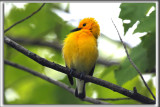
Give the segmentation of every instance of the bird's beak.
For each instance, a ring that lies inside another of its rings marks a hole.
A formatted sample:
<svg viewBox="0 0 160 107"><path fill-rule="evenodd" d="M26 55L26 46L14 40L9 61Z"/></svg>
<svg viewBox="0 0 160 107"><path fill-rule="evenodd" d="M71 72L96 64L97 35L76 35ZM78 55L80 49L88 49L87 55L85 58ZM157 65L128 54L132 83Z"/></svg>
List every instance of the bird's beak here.
<svg viewBox="0 0 160 107"><path fill-rule="evenodd" d="M81 30L81 28L77 28L75 29L74 29L70 32L73 32Z"/></svg>

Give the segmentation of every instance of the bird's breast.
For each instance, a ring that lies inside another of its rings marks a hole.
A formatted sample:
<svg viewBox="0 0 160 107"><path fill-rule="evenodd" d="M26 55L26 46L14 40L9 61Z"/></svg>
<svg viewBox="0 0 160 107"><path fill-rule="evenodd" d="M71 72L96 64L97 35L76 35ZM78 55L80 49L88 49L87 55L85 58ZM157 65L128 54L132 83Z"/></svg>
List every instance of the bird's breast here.
<svg viewBox="0 0 160 107"><path fill-rule="evenodd" d="M96 61L98 56L97 43L96 39L94 37L91 33L82 32L78 31L79 32L72 33L69 35L68 36L65 40L63 49L63 53L66 64L69 68L74 68L80 72L86 72L86 73L90 71L94 65Z"/></svg>

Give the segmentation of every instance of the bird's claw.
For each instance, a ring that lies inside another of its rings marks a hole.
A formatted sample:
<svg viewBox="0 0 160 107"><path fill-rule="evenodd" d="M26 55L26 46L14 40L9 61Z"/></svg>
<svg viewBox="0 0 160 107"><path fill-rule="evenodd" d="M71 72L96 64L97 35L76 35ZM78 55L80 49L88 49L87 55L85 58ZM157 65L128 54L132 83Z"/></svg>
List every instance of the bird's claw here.
<svg viewBox="0 0 160 107"><path fill-rule="evenodd" d="M80 74L80 79L81 81L84 76L84 73L82 71Z"/></svg>
<svg viewBox="0 0 160 107"><path fill-rule="evenodd" d="M72 75L72 74L74 71L75 70L71 68L70 71L70 75Z"/></svg>

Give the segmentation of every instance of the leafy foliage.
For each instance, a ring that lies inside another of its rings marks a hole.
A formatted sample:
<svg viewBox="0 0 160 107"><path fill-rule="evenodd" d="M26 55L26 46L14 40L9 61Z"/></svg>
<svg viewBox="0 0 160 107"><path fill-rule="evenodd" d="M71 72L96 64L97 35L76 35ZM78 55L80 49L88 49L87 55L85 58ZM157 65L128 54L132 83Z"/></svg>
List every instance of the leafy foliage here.
<svg viewBox="0 0 160 107"><path fill-rule="evenodd" d="M140 32L143 33L143 32L147 32L147 34L145 36L141 37L142 42L136 47L130 50L130 56L133 60L133 61L143 74L144 72L150 71L155 68L155 10L148 16L146 16L147 13L152 6L155 6L155 4L149 3L142 3L144 4L138 3L125 3L120 6L121 8L120 16L118 16L124 20L127 19L131 20L131 23L127 24L127 26L124 22L123 24L125 31L126 32L134 24L135 24L136 21L140 21L140 23L134 31L134 33ZM132 66L128 59L126 58L121 64L121 68L120 66L119 70L115 71L116 73L116 78L117 80L119 85L121 85L135 77L135 76L139 74L136 71ZM126 76L125 78L123 77ZM127 8L127 12L126 10Z"/></svg>
<svg viewBox="0 0 160 107"><path fill-rule="evenodd" d="M125 34L128 30L130 28L134 25L136 21L139 21L144 20L142 19L146 17L146 15L152 6L155 6L155 3L124 3L120 6L121 10L119 17L120 18L123 20L131 20L131 24L130 22L129 24L123 23L124 29Z"/></svg>
<svg viewBox="0 0 160 107"><path fill-rule="evenodd" d="M60 8L60 5L52 3L47 3L45 7L44 5L44 8L32 17L16 26L8 32L7 33L7 34L11 34L19 37L23 35L24 37L37 38L43 37L48 34L52 32L54 32L57 36L58 40L60 37L61 39L65 37L66 34L68 34L72 27L71 26L66 24L56 13L52 12L52 9L55 9ZM23 9L17 8L14 6L10 12L10 13L5 19L5 24L4 28L6 28L10 26L16 22L24 18L29 15L34 11L38 9L41 5L42 4L36 3L32 3L25 5L25 8ZM66 29L63 28L65 27ZM31 35L33 36L30 36Z"/></svg>
<svg viewBox="0 0 160 107"><path fill-rule="evenodd" d="M133 78L137 75L138 75L137 71L135 69L131 64L128 59L127 57L121 64L121 66L118 70L114 71L116 72L116 78L117 80L119 85L121 85L128 81L129 80ZM139 68L142 73L144 73L148 68L148 62L147 57L145 53L146 53L146 50L141 46L143 45L139 45L139 46L134 48L134 49L131 50L130 56L133 60L134 63L135 61L136 66ZM124 77L125 75L125 79ZM142 51L139 51L140 50Z"/></svg>

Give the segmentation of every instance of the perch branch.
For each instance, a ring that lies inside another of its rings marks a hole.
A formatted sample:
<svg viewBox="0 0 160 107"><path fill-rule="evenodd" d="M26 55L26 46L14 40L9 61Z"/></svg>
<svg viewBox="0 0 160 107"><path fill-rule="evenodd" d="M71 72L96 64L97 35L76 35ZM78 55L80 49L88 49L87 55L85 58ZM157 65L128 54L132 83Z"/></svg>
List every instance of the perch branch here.
<svg viewBox="0 0 160 107"><path fill-rule="evenodd" d="M68 91L72 94L74 95L75 90L67 85L61 82L57 81L54 80L40 73L33 70L27 68L18 64L11 62L7 60L4 60L4 63L11 66L25 71L33 75L43 79L44 80L45 80L62 88ZM110 103L103 102L96 99L91 98L87 97L83 100L86 101L87 101L91 103L98 104L108 104Z"/></svg>
<svg viewBox="0 0 160 107"><path fill-rule="evenodd" d="M149 104L155 104L155 101L138 93L134 93L133 91L129 90L126 89L119 86L103 80L87 75L85 75L82 77L81 78L81 74L77 72L72 72L72 76L77 78L80 79L85 80L87 82L91 82L98 85L108 88L114 91L122 94L129 97L142 103ZM35 61L41 65L48 67L63 73L71 75L70 72L71 71L67 68L53 62L51 62L45 59L30 51L25 48L12 40L5 36L4 37L4 42L13 48L22 53L26 56L27 56Z"/></svg>
<svg viewBox="0 0 160 107"><path fill-rule="evenodd" d="M23 19L19 21L18 21L6 29L4 30L4 34L5 33L16 25L26 20L31 17L35 14L40 11L45 4L46 3L43 3L38 10L37 10L28 16Z"/></svg>
<svg viewBox="0 0 160 107"><path fill-rule="evenodd" d="M130 57L125 44L124 43L121 37L117 28L112 19L111 18L113 25L114 23L114 27L115 27L119 37L123 45L128 58L133 67L134 67L139 74L145 85L151 94L154 99L156 99L154 95L145 81L140 71L136 65L134 63Z"/></svg>

